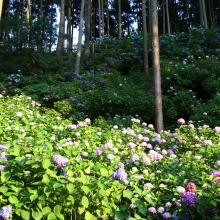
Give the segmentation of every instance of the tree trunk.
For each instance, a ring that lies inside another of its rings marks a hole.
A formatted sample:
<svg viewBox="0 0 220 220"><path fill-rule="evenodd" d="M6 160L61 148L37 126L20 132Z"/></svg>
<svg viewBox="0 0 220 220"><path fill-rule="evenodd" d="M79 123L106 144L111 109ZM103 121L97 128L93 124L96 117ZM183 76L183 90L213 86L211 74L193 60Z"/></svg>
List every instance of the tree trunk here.
<svg viewBox="0 0 220 220"><path fill-rule="evenodd" d="M42 0L40 0L39 10L38 23L38 38L37 45L37 49L40 50L42 49L42 37L41 33L42 29Z"/></svg>
<svg viewBox="0 0 220 220"><path fill-rule="evenodd" d="M109 5L108 0L107 1L107 31L108 37L110 35L110 31L109 22L109 7L108 9Z"/></svg>
<svg viewBox="0 0 220 220"><path fill-rule="evenodd" d="M72 49L72 43L71 28L71 16L72 18L71 12L72 4L71 0L68 0L68 4L67 15L68 22L67 20L67 37L68 35L67 40L67 45L69 49Z"/></svg>
<svg viewBox="0 0 220 220"><path fill-rule="evenodd" d="M4 0L0 0L0 20L1 22L2 13L3 1Z"/></svg>
<svg viewBox="0 0 220 220"><path fill-rule="evenodd" d="M167 18L167 22L168 34L170 35L171 34L170 23L169 13L169 9L168 0L166 0L166 10Z"/></svg>
<svg viewBox="0 0 220 220"><path fill-rule="evenodd" d="M163 16L163 34L165 34L166 29L165 26L166 28L165 23L166 19L165 18L165 7L164 0L162 0Z"/></svg>
<svg viewBox="0 0 220 220"><path fill-rule="evenodd" d="M207 29L208 29L208 25L206 11L205 0L202 0L202 7L204 19L204 28Z"/></svg>
<svg viewBox="0 0 220 220"><path fill-rule="evenodd" d="M161 82L160 66L160 62L159 43L158 22L157 5L157 0L151 0L152 23L152 41L153 55L153 59L154 79L154 97L155 117L155 122L156 132L159 133L163 130L163 118L162 101Z"/></svg>
<svg viewBox="0 0 220 220"><path fill-rule="evenodd" d="M118 0L118 38L121 38L122 35L121 30L121 0Z"/></svg>
<svg viewBox="0 0 220 220"><path fill-rule="evenodd" d="M62 54L63 49L64 45L64 41L65 27L65 16L64 12L65 6L65 0L61 0L61 5L60 18L59 33L57 46L56 53L57 56L61 56Z"/></svg>
<svg viewBox="0 0 220 220"><path fill-rule="evenodd" d="M82 33L83 19L83 15L85 0L82 0L81 3L80 19L79 29L78 40L78 47L76 60L75 67L75 72L78 76L79 75L80 65L81 54L82 38Z"/></svg>
<svg viewBox="0 0 220 220"><path fill-rule="evenodd" d="M90 39L90 26L91 18L90 20L91 12L91 2L90 0L86 0L85 11L85 53L88 54L90 53L89 47Z"/></svg>
<svg viewBox="0 0 220 220"><path fill-rule="evenodd" d="M101 38L102 31L101 28L101 0L98 0L98 4L99 16L99 38Z"/></svg>
<svg viewBox="0 0 220 220"><path fill-rule="evenodd" d="M102 36L103 38L105 33L104 32L105 23L104 20L104 0L101 0L102 4L101 7L102 5Z"/></svg>
<svg viewBox="0 0 220 220"><path fill-rule="evenodd" d="M27 38L26 47L30 47L30 42L29 29L30 23L31 11L30 4L30 0L27 0L27 4L26 15L26 26Z"/></svg>
<svg viewBox="0 0 220 220"><path fill-rule="evenodd" d="M211 8L213 20L213 26L215 27L216 22L215 19L215 13L213 5L213 0L211 0L211 4L210 2L211 6Z"/></svg>
<svg viewBox="0 0 220 220"><path fill-rule="evenodd" d="M148 25L149 29L148 27L149 31L147 32L152 33L152 19L151 21L152 17L151 12L152 14L151 9L151 0L148 0Z"/></svg>
<svg viewBox="0 0 220 220"><path fill-rule="evenodd" d="M199 0L199 4L200 16L200 25L204 25L204 18L203 13L202 0Z"/></svg>
<svg viewBox="0 0 220 220"><path fill-rule="evenodd" d="M144 40L143 38L144 46L143 44L144 48L144 72L145 76L147 75L147 71L149 66L148 61L148 54L147 39L147 31L146 16L146 5L145 0L142 0L142 11L143 27L143 36Z"/></svg>

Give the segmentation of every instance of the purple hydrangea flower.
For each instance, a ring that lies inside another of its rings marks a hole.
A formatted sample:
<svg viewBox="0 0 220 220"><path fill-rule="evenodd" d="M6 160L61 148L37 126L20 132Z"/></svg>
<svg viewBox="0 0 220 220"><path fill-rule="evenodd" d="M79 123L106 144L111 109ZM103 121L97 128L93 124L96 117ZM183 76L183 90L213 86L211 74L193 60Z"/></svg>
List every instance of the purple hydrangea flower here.
<svg viewBox="0 0 220 220"><path fill-rule="evenodd" d="M10 205L3 207L0 211L0 217L2 217L4 219L8 219L10 215L11 210L12 212L12 207Z"/></svg>
<svg viewBox="0 0 220 220"><path fill-rule="evenodd" d="M220 127L215 127L214 130L216 133L220 133Z"/></svg>
<svg viewBox="0 0 220 220"><path fill-rule="evenodd" d="M220 172L216 170L214 170L210 172L210 175L212 175L216 177L220 177Z"/></svg>
<svg viewBox="0 0 220 220"><path fill-rule="evenodd" d="M108 154L107 157L107 159L111 160L114 159L115 156L112 154Z"/></svg>
<svg viewBox="0 0 220 220"><path fill-rule="evenodd" d="M166 219L172 218L171 217L171 213L169 212L164 212L163 214L163 218Z"/></svg>
<svg viewBox="0 0 220 220"><path fill-rule="evenodd" d="M181 202L186 204L187 205L191 206L195 204L198 200L196 193L192 192L186 192L182 194L181 197Z"/></svg>
<svg viewBox="0 0 220 220"><path fill-rule="evenodd" d="M212 146L213 144L211 140L205 140L202 144L205 146Z"/></svg>
<svg viewBox="0 0 220 220"><path fill-rule="evenodd" d="M216 212L213 206L205 210L206 216L214 216Z"/></svg>
<svg viewBox="0 0 220 220"><path fill-rule="evenodd" d="M170 149L168 150L167 151L168 156L170 156L174 154L174 152Z"/></svg>
<svg viewBox="0 0 220 220"><path fill-rule="evenodd" d="M116 180L118 180L127 181L127 177L128 175L124 169L123 168L119 168L119 169L115 171L112 175L112 178Z"/></svg>
<svg viewBox="0 0 220 220"><path fill-rule="evenodd" d="M189 182L186 187L186 191L189 192L194 192L196 188L196 185L194 183L190 182Z"/></svg>
<svg viewBox="0 0 220 220"><path fill-rule="evenodd" d="M176 192L183 193L187 192L186 191L186 189L184 187L180 186L179 185L176 189Z"/></svg>
<svg viewBox="0 0 220 220"><path fill-rule="evenodd" d="M3 171L6 167L7 166L1 165L0 166L0 171Z"/></svg>
<svg viewBox="0 0 220 220"><path fill-rule="evenodd" d="M124 164L120 162L118 164L119 169L120 168L124 168Z"/></svg>
<svg viewBox="0 0 220 220"><path fill-rule="evenodd" d="M186 121L182 118L181 118L177 120L177 123L180 124L184 124L185 122Z"/></svg>
<svg viewBox="0 0 220 220"><path fill-rule="evenodd" d="M96 156L97 155L101 155L103 152L104 151L103 148L97 148L95 151Z"/></svg>
<svg viewBox="0 0 220 220"><path fill-rule="evenodd" d="M164 207L159 207L157 210L157 212L162 214L165 210Z"/></svg>
<svg viewBox="0 0 220 220"><path fill-rule="evenodd" d="M0 155L0 159L4 159L4 161L7 161L7 158L5 152L2 152Z"/></svg>
<svg viewBox="0 0 220 220"><path fill-rule="evenodd" d="M7 147L3 145L0 145L0 150L6 149Z"/></svg>
<svg viewBox="0 0 220 220"><path fill-rule="evenodd" d="M133 155L132 156L130 159L131 162L134 162L139 160L139 156L135 154Z"/></svg>
<svg viewBox="0 0 220 220"><path fill-rule="evenodd" d="M157 211L154 207L149 207L148 210L149 212L154 214L158 212Z"/></svg>
<svg viewBox="0 0 220 220"><path fill-rule="evenodd" d="M60 155L54 155L52 159L55 165L59 168L61 168L67 166L69 161L68 159Z"/></svg>

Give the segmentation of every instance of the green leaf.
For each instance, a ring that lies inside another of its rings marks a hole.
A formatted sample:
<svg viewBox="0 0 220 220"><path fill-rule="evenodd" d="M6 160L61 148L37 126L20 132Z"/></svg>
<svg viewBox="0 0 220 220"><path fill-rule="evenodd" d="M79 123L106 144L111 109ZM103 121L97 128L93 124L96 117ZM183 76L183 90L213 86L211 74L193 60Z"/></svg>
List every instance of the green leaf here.
<svg viewBox="0 0 220 220"><path fill-rule="evenodd" d="M47 217L47 220L56 220L57 218L55 214L54 213L50 213Z"/></svg>
<svg viewBox="0 0 220 220"><path fill-rule="evenodd" d="M51 208L48 206L44 207L42 210L42 214L45 215L46 215L51 212Z"/></svg>
<svg viewBox="0 0 220 220"><path fill-rule="evenodd" d="M49 168L51 164L51 160L49 159L43 159L42 164L44 169L48 169Z"/></svg>
<svg viewBox="0 0 220 220"><path fill-rule="evenodd" d="M19 156L20 155L21 145L14 145L14 154L12 155Z"/></svg>
<svg viewBox="0 0 220 220"><path fill-rule="evenodd" d="M38 194L34 194L36 195L31 195L30 198L31 201L33 201L37 199L38 198Z"/></svg>
<svg viewBox="0 0 220 220"><path fill-rule="evenodd" d="M11 204L15 204L19 203L19 201L17 197L15 196L11 196L10 195L9 200Z"/></svg>
<svg viewBox="0 0 220 220"><path fill-rule="evenodd" d="M138 219L142 219L142 217L137 214L134 214L135 218Z"/></svg>
<svg viewBox="0 0 220 220"><path fill-rule="evenodd" d="M71 194L75 192L75 188L74 184L70 183L67 184L67 189L69 192Z"/></svg>
<svg viewBox="0 0 220 220"><path fill-rule="evenodd" d="M136 186L134 186L135 191L140 195L142 194L142 190Z"/></svg>
<svg viewBox="0 0 220 220"><path fill-rule="evenodd" d="M29 220L30 218L30 212L25 210L21 210L21 217L25 220Z"/></svg>
<svg viewBox="0 0 220 220"><path fill-rule="evenodd" d="M5 193L8 191L8 187L6 186L1 186L0 188L0 192L4 194Z"/></svg>
<svg viewBox="0 0 220 220"><path fill-rule="evenodd" d="M87 194L91 191L89 187L85 186L82 186L81 188L85 193L86 194Z"/></svg>
<svg viewBox="0 0 220 220"><path fill-rule="evenodd" d="M102 176L109 176L108 170L105 168L101 168L100 171Z"/></svg>
<svg viewBox="0 0 220 220"><path fill-rule="evenodd" d="M83 196L81 201L81 205L82 203L83 207L88 208L89 204L89 201L87 197L85 196Z"/></svg>
<svg viewBox="0 0 220 220"><path fill-rule="evenodd" d="M85 220L96 220L97 218L89 212L87 211L85 215Z"/></svg>
<svg viewBox="0 0 220 220"><path fill-rule="evenodd" d="M73 205L75 202L74 197L70 195L69 195L67 199L69 202L70 200Z"/></svg>
<svg viewBox="0 0 220 220"><path fill-rule="evenodd" d="M41 212L40 211L36 211L32 210L32 217L36 220L40 220L43 216Z"/></svg>
<svg viewBox="0 0 220 220"><path fill-rule="evenodd" d="M11 176L10 172L9 172L5 170L4 170L2 171L1 172L1 180L3 183L7 181Z"/></svg>
<svg viewBox="0 0 220 220"><path fill-rule="evenodd" d="M90 174L91 170L89 166L88 168L84 170L86 174Z"/></svg>
<svg viewBox="0 0 220 220"><path fill-rule="evenodd" d="M130 199L133 197L133 192L129 190L124 190L123 193L123 197Z"/></svg>
<svg viewBox="0 0 220 220"><path fill-rule="evenodd" d="M146 215L147 211L147 207L143 206L145 205L140 204L139 206L138 204L138 209L141 214Z"/></svg>
<svg viewBox="0 0 220 220"><path fill-rule="evenodd" d="M50 151L53 151L53 145L49 142L45 142L45 143L47 147Z"/></svg>
<svg viewBox="0 0 220 220"><path fill-rule="evenodd" d="M26 161L27 160L23 157L16 157L15 160L18 165L22 166Z"/></svg>
<svg viewBox="0 0 220 220"><path fill-rule="evenodd" d="M64 216L59 212L63 209L62 208L60 205L56 205L53 210L55 214L59 219L64 220Z"/></svg>
<svg viewBox="0 0 220 220"><path fill-rule="evenodd" d="M84 213L85 209L84 207L79 207L78 210L79 215L82 215L80 214Z"/></svg>
<svg viewBox="0 0 220 220"><path fill-rule="evenodd" d="M50 180L47 174L44 174L43 177L42 182L46 184L47 184L51 181Z"/></svg>

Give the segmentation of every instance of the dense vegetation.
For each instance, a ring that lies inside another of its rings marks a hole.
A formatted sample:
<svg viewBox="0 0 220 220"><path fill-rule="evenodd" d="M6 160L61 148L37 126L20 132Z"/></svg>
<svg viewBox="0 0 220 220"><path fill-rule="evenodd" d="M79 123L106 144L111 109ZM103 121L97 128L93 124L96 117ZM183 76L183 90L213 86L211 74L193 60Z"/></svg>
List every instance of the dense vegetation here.
<svg viewBox="0 0 220 220"><path fill-rule="evenodd" d="M62 57L57 57L52 53L37 52L24 49L8 53L0 49L0 58L2 62L0 68L0 168L1 176L0 199L0 219L48 219L84 219L88 220L99 219L174 219L178 220L182 219L219 219L220 214L219 181L220 174L219 170L220 116L220 78L219 49L220 27L208 30L198 29L190 30L192 36L189 40L189 33L178 33L174 35L163 35L160 40L161 50L161 67L164 115L166 130L158 134L154 130L153 90L153 71L151 67L146 77L143 73L143 62L142 35L135 34L126 38L118 39L107 37L95 42L96 53L83 57L81 64L81 75L76 75L72 70L75 57L68 54ZM149 61L151 62L151 48L149 35Z"/></svg>

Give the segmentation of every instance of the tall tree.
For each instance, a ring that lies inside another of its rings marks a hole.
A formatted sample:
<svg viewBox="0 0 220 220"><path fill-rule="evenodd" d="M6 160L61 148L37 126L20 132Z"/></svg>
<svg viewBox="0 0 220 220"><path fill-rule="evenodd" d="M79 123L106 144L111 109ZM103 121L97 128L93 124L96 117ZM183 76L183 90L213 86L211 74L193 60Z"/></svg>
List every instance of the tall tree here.
<svg viewBox="0 0 220 220"><path fill-rule="evenodd" d="M56 51L56 55L61 56L62 54L63 49L64 45L64 41L65 27L65 16L64 12L65 4L65 0L61 0L61 5L60 18L59 31L58 42Z"/></svg>
<svg viewBox="0 0 220 220"><path fill-rule="evenodd" d="M91 19L91 0L86 0L85 11L85 53L88 54L90 53L89 47L90 39L90 35Z"/></svg>
<svg viewBox="0 0 220 220"><path fill-rule="evenodd" d="M160 58L159 41L158 22L157 4L157 0L151 0L151 4L152 24L152 39L153 57L153 61L154 81L154 97L155 117L155 122L156 132L160 133L160 131L164 129L163 120L163 116L162 99L161 82L160 63Z"/></svg>
<svg viewBox="0 0 220 220"><path fill-rule="evenodd" d="M78 76L79 75L80 65L81 54L82 38L82 34L83 20L83 16L84 8L85 0L82 0L81 3L80 18L79 30L78 39L78 46L76 59L75 68L75 72Z"/></svg>
<svg viewBox="0 0 220 220"><path fill-rule="evenodd" d="M146 14L146 5L145 0L142 0L142 11L143 27L143 40L144 46L143 44L144 50L144 74L147 75L147 71L149 66L148 63L148 55L147 40L147 29Z"/></svg>
<svg viewBox="0 0 220 220"><path fill-rule="evenodd" d="M102 20L101 15L101 0L98 0L98 4L99 18L99 38L101 38L102 34L101 21Z"/></svg>
<svg viewBox="0 0 220 220"><path fill-rule="evenodd" d="M166 8L167 22L168 34L171 34L170 21L169 13L169 9L168 0L166 0Z"/></svg>
<svg viewBox="0 0 220 220"><path fill-rule="evenodd" d="M121 20L121 0L118 0L118 36L120 39L122 35Z"/></svg>

